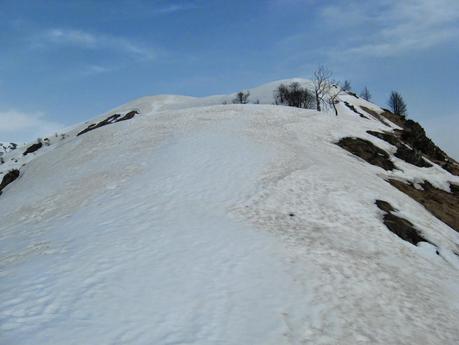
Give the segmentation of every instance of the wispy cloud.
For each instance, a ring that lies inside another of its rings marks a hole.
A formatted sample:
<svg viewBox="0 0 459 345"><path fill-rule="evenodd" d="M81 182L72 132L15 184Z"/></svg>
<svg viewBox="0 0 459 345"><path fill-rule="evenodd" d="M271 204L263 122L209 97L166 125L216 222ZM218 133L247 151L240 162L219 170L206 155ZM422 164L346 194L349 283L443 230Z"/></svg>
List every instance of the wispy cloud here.
<svg viewBox="0 0 459 345"><path fill-rule="evenodd" d="M0 141L10 141L20 143L33 140L38 137L52 134L65 127L60 123L47 119L44 113L38 112L29 113L11 109L4 111L0 111Z"/></svg>
<svg viewBox="0 0 459 345"><path fill-rule="evenodd" d="M197 4L189 2L190 3L177 4L179 3L174 4L170 4L163 7L157 8L154 13L161 14L167 14L184 11L198 8L199 7Z"/></svg>
<svg viewBox="0 0 459 345"><path fill-rule="evenodd" d="M447 42L457 42L459 38L459 2L455 0L407 0L403 1L385 0L377 2L368 2L364 3L354 0L343 4L328 6L322 9L321 14L324 23L339 30L344 34L355 30L361 34L350 35L352 39L343 38L347 48L339 50L341 55L369 56L396 56L415 51L425 50Z"/></svg>
<svg viewBox="0 0 459 345"><path fill-rule="evenodd" d="M84 68L82 69L81 74L81 75L86 76L96 75L101 74L108 73L116 70L118 68L113 67L109 67L95 64L93 65L88 65Z"/></svg>
<svg viewBox="0 0 459 345"><path fill-rule="evenodd" d="M59 45L65 45L77 47L84 49L99 50L107 50L116 51L120 53L139 60L153 60L156 55L154 49L133 42L126 38L103 34L93 33L81 30L57 28L42 31L40 34L32 36L32 46L42 48Z"/></svg>
<svg viewBox="0 0 459 345"><path fill-rule="evenodd" d="M45 43L67 44L71 44L78 45L89 48L95 48L96 44L101 39L97 39L93 34L77 30L67 30L59 29L55 28L47 31L42 34L42 38L48 42Z"/></svg>

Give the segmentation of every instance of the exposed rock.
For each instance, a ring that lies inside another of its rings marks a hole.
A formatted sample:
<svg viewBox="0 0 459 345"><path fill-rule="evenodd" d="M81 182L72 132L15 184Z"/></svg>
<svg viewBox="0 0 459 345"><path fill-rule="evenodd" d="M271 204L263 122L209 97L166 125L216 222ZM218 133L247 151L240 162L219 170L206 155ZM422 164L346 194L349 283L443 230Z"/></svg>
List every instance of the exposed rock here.
<svg viewBox="0 0 459 345"><path fill-rule="evenodd" d="M368 130L367 133L372 135L378 138L387 142L392 145L396 146L399 145L400 141L394 134L387 132L380 132Z"/></svg>
<svg viewBox="0 0 459 345"><path fill-rule="evenodd" d="M392 161L391 161L387 152L379 148L373 144L369 141L359 138L355 138L347 137L343 138L336 144L346 150L370 163L370 164L378 166L386 170L392 170L396 168Z"/></svg>
<svg viewBox="0 0 459 345"><path fill-rule="evenodd" d="M2 194L2 190L8 185L18 178L20 173L19 170L15 169L14 169L12 170L11 170L3 176L2 182L0 184L0 195Z"/></svg>
<svg viewBox="0 0 459 345"><path fill-rule="evenodd" d="M36 151L42 147L43 146L42 142L38 142L34 144L33 144L26 149L23 154L25 156L30 153L32 153Z"/></svg>
<svg viewBox="0 0 459 345"><path fill-rule="evenodd" d="M346 106L347 107L355 113L359 115L359 116L363 118L368 119L368 117L367 117L356 109L355 107L346 101L344 103Z"/></svg>
<svg viewBox="0 0 459 345"><path fill-rule="evenodd" d="M112 124L118 122L128 120L133 118L138 112L134 110L129 112L122 117L121 118L121 114L114 114L112 115L100 122L95 124L91 124L86 128L77 134L77 136L83 134L100 127Z"/></svg>
<svg viewBox="0 0 459 345"><path fill-rule="evenodd" d="M367 133L379 138L397 147L396 153L394 154L396 157L416 166L421 167L432 167L432 165L425 160L420 152L412 149L406 146L395 134L386 132L380 132L368 130Z"/></svg>
<svg viewBox="0 0 459 345"><path fill-rule="evenodd" d="M416 189L412 183L406 183L393 179L389 179L388 182L393 186L406 194L421 204L431 213L440 220L458 232L459 232L459 194L457 191L457 186L452 187L452 194L434 187L427 181L421 184L422 190Z"/></svg>
<svg viewBox="0 0 459 345"><path fill-rule="evenodd" d="M386 212L392 212L397 210L393 208L391 204L385 201L379 199L375 201L375 203L379 209L380 209Z"/></svg>
<svg viewBox="0 0 459 345"><path fill-rule="evenodd" d="M409 145L413 150L422 152L427 158L449 172L454 175L459 176L459 163L450 157L436 145L434 143L431 139L427 137L425 131L419 123L412 120L408 120L404 117L394 114L387 109L383 109L383 112L378 115L382 116L401 127L403 130L396 130L401 141ZM372 111L369 108L361 107L366 111Z"/></svg>
<svg viewBox="0 0 459 345"><path fill-rule="evenodd" d="M390 127L390 125L384 120L382 116L375 111L369 108L364 106L360 106L361 109L371 115L385 125L385 126Z"/></svg>
<svg viewBox="0 0 459 345"><path fill-rule="evenodd" d="M430 165L424 159L420 160L420 152L427 158L449 172L454 175L459 176L459 163L450 157L443 151L439 147L435 145L431 139L427 137L425 131L419 123L412 120L408 120L404 117L394 114L387 109L383 109L383 112L379 114L371 109L365 107L361 107L362 109L376 117L383 117L393 122L402 128L401 130L397 129L395 131L396 136L400 139L400 142L406 144L411 147L414 152L403 152L403 147L398 154L406 157L410 160L416 162L416 163L409 162L418 166L426 167ZM369 133L374 135L374 133Z"/></svg>
<svg viewBox="0 0 459 345"><path fill-rule="evenodd" d="M397 125L403 128L406 120L405 117L393 113L389 110L384 108L380 108L384 111L379 114L379 115L387 119Z"/></svg>
<svg viewBox="0 0 459 345"><path fill-rule="evenodd" d="M397 146L397 150L395 154L394 154L396 157L416 166L421 167L432 167L432 165L426 161L425 161L420 152L415 150L411 149L405 145L402 144Z"/></svg>
<svg viewBox="0 0 459 345"><path fill-rule="evenodd" d="M134 110L129 112L126 115L121 118L115 121L118 122L123 121L131 119L137 114L138 114L138 112Z"/></svg>
<svg viewBox="0 0 459 345"><path fill-rule="evenodd" d="M112 115L100 122L95 124L91 124L85 129L78 133L77 136L83 134L100 127L108 125L115 122L115 120L119 118L122 115L118 114L114 114Z"/></svg>
<svg viewBox="0 0 459 345"><path fill-rule="evenodd" d="M414 245L420 242L430 242L423 238L413 224L407 220L398 216L393 214L395 210L390 203L382 200L376 200L375 203L380 210L386 212L383 219L384 224L386 225L388 229L402 239L409 242Z"/></svg>
<svg viewBox="0 0 459 345"><path fill-rule="evenodd" d="M444 152L433 143L431 139L427 137L425 132L419 123L412 120L406 120L403 127L404 129L401 135L401 139L412 147L424 153L428 157L434 160L438 160L442 161L446 160L447 156Z"/></svg>

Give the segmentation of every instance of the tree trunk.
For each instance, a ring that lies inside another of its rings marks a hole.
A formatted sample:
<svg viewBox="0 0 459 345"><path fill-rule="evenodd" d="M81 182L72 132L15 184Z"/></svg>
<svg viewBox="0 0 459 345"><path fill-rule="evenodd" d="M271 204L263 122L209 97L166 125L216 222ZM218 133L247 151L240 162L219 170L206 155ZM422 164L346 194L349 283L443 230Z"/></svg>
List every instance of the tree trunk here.
<svg viewBox="0 0 459 345"><path fill-rule="evenodd" d="M333 100L332 105L335 112L335 115L338 116L338 113L335 102Z"/></svg>
<svg viewBox="0 0 459 345"><path fill-rule="evenodd" d="M319 111L321 111L320 100L319 95L316 89L315 93L316 99L316 107L317 111L321 112Z"/></svg>

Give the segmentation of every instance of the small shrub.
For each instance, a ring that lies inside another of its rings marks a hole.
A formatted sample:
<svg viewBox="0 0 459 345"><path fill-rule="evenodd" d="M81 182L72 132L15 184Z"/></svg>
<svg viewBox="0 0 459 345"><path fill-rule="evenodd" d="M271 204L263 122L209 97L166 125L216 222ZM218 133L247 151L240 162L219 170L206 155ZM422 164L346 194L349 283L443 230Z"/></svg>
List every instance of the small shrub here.
<svg viewBox="0 0 459 345"><path fill-rule="evenodd" d="M233 104L247 104L248 102L248 98L250 94L250 92L248 91L244 93L243 91L239 91L241 92L237 93L236 98L233 99Z"/></svg>

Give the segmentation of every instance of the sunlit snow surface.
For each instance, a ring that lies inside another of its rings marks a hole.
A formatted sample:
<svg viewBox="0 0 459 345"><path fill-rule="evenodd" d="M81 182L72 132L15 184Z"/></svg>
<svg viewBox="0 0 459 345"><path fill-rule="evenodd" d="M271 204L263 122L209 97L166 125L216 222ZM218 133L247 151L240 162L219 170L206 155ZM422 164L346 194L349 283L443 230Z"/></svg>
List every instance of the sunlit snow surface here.
<svg viewBox="0 0 459 345"><path fill-rule="evenodd" d="M21 178L6 188L0 199L1 270L0 275L0 344L457 344L459 340L459 267L456 255L459 235L405 195L383 180L384 176L428 180L439 188L448 189L448 183L459 180L437 166L420 169L393 158L402 171L387 172L356 158L332 143L344 136L360 136L393 153L393 147L365 133L366 129L387 130L379 121L362 119L342 106L339 115L268 105L211 105L226 99L220 96L199 101L190 97L156 96L135 101L117 110L138 109L141 114L129 121L106 126L75 138L78 127L33 156L22 158ZM382 214L373 203L376 198L388 201L428 239L439 246L440 255L428 244L415 247L392 234L381 221ZM270 85L258 89L259 97L266 96L273 91Z"/></svg>

